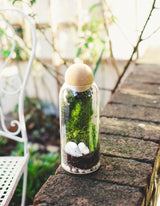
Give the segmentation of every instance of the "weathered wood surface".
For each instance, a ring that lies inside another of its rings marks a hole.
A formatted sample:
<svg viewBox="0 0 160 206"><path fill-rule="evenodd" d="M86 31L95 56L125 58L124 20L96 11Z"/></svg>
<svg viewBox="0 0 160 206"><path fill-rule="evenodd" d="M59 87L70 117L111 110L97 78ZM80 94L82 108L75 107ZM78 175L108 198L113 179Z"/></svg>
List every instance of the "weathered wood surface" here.
<svg viewBox="0 0 160 206"><path fill-rule="evenodd" d="M101 152L101 166L99 170L92 174L81 176L77 176L66 173L60 166L57 170L56 176L50 176L46 183L42 187L35 197L33 205L38 206L42 205L49 206L53 205L58 206L66 206L70 205L81 206L149 206L149 202L152 201L152 205L156 206L156 202L158 194L158 186L160 186L159 174L160 172L160 154L159 150L160 136L160 68L156 67L137 65L135 69L126 79L121 87L113 96L109 104L106 105L101 112L100 136Z"/></svg>

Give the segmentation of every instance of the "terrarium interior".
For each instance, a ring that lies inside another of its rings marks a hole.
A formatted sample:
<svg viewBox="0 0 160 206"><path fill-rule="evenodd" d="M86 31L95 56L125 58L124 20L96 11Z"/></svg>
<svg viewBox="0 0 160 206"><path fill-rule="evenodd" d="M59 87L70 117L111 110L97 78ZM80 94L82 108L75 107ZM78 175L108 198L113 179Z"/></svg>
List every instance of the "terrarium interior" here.
<svg viewBox="0 0 160 206"><path fill-rule="evenodd" d="M93 75L91 69L87 65L81 64L74 64L67 70L65 78L65 82L61 89L60 96L60 115L61 137L61 149L62 167L69 172L76 173L89 173L94 171L98 169L100 165L99 160L99 144L98 140L99 130L99 94L98 89L96 85L93 81Z"/></svg>

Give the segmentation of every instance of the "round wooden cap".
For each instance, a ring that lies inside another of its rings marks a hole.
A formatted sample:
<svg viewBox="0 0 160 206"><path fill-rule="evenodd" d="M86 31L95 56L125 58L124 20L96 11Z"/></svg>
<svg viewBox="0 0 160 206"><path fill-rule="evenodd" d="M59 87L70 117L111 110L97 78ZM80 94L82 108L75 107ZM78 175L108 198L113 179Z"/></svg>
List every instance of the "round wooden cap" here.
<svg viewBox="0 0 160 206"><path fill-rule="evenodd" d="M76 63L76 64L71 65L67 70L65 74L65 83L71 86L85 86L89 85L93 83L93 73L91 69L88 65L80 63Z"/></svg>

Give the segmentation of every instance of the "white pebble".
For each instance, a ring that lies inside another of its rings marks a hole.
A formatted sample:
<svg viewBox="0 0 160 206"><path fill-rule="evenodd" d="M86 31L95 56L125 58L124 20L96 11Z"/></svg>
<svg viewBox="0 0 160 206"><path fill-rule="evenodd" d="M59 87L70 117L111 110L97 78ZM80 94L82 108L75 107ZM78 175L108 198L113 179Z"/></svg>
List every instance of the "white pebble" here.
<svg viewBox="0 0 160 206"><path fill-rule="evenodd" d="M65 147L65 152L73 156L80 157L78 156L82 156L82 155L79 148L75 142L68 142Z"/></svg>
<svg viewBox="0 0 160 206"><path fill-rule="evenodd" d="M146 127L145 126L145 124L139 123L138 126L142 128Z"/></svg>
<svg viewBox="0 0 160 206"><path fill-rule="evenodd" d="M89 148L82 142L81 141L78 145L79 148L81 153L84 155L88 154L89 152Z"/></svg>
<svg viewBox="0 0 160 206"><path fill-rule="evenodd" d="M155 100L152 102L155 104L158 102Z"/></svg>

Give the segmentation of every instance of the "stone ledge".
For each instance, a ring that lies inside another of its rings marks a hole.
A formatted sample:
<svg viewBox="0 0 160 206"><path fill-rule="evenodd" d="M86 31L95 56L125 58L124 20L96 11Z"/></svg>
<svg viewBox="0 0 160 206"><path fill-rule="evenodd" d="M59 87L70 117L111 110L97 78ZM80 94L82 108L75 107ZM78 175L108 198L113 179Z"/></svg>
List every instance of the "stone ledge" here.
<svg viewBox="0 0 160 206"><path fill-rule="evenodd" d="M150 73L158 75L160 75L160 72L159 65L156 65L152 66L154 65L141 64L137 64L134 69L133 73L138 73L136 74L143 73L149 73L150 75Z"/></svg>
<svg viewBox="0 0 160 206"><path fill-rule="evenodd" d="M132 206L139 205L143 197L141 192L137 188L133 188L128 186L120 186L115 184L111 184L94 180L90 180L79 177L73 176L61 175L56 176L50 176L45 185L41 188L39 192L35 197L34 204L32 205L40 206L44 205L49 206L54 205L63 206L67 205L74 206L94 206L98 205L105 206L111 206L128 205Z"/></svg>
<svg viewBox="0 0 160 206"><path fill-rule="evenodd" d="M125 120L115 118L111 118L103 117L100 119L101 121L100 133L105 134L121 135L122 136L132 137L145 140L149 140L154 142L159 143L160 139L160 129L159 125L152 123L145 122L141 121L137 121Z"/></svg>
<svg viewBox="0 0 160 206"><path fill-rule="evenodd" d="M147 107L159 108L160 110L160 97L159 95L143 94L136 91L120 91L122 92L117 92L113 97L110 102L113 103L117 103L125 105L131 105L135 106L137 105Z"/></svg>
<svg viewBox="0 0 160 206"><path fill-rule="evenodd" d="M146 72L148 71L144 72L138 71L139 72L135 71L131 73L126 79L126 81L137 82L145 83L150 84L157 84L159 85L160 83L160 79L158 74L150 72Z"/></svg>
<svg viewBox="0 0 160 206"><path fill-rule="evenodd" d="M135 106L119 104L109 104L102 110L101 115L101 117L116 118L123 119L136 120L140 120L149 122L160 123L160 120L159 109L155 108L150 108L139 106Z"/></svg>
<svg viewBox="0 0 160 206"><path fill-rule="evenodd" d="M57 169L56 176L51 176L36 195L34 201L34 206L64 206L68 205L83 206L138 206L147 206L151 205L156 206L157 198L160 191L160 152L159 148L160 138L160 115L159 111L160 101L160 72L158 67L155 68L142 66L137 66L133 72L128 76L122 86L112 98L110 103L104 107L101 113L100 134L101 154L100 158L101 162L101 168L96 172L91 174L78 176L70 174L64 171L61 166Z"/></svg>
<svg viewBox="0 0 160 206"><path fill-rule="evenodd" d="M150 175L152 171L152 166L149 164L144 163L140 162L130 159L122 159L124 158L106 156L101 154L100 161L101 162L101 166L99 170L91 174L85 175L81 175L82 178L87 179L92 179L96 180L105 181L109 183L116 184L123 186L128 186L133 187L140 188L141 191L145 191L147 183L147 182L150 178ZM72 176L70 177L74 176L70 174L66 172L65 172L61 166L57 169L56 175L62 174L66 174Z"/></svg>
<svg viewBox="0 0 160 206"><path fill-rule="evenodd" d="M145 94L160 95L160 85L155 84L154 86L154 84L150 84L138 82L133 82L125 81L124 84L122 84L120 91L123 92L128 93L136 91L136 92L140 93Z"/></svg>
<svg viewBox="0 0 160 206"><path fill-rule="evenodd" d="M101 139L100 137L101 143L101 153L118 157L122 157L124 158L137 160L143 162L153 163L157 154L159 147L159 145L155 143L150 141L146 141L134 138L128 137L122 137L118 135L111 135L101 134Z"/></svg>

